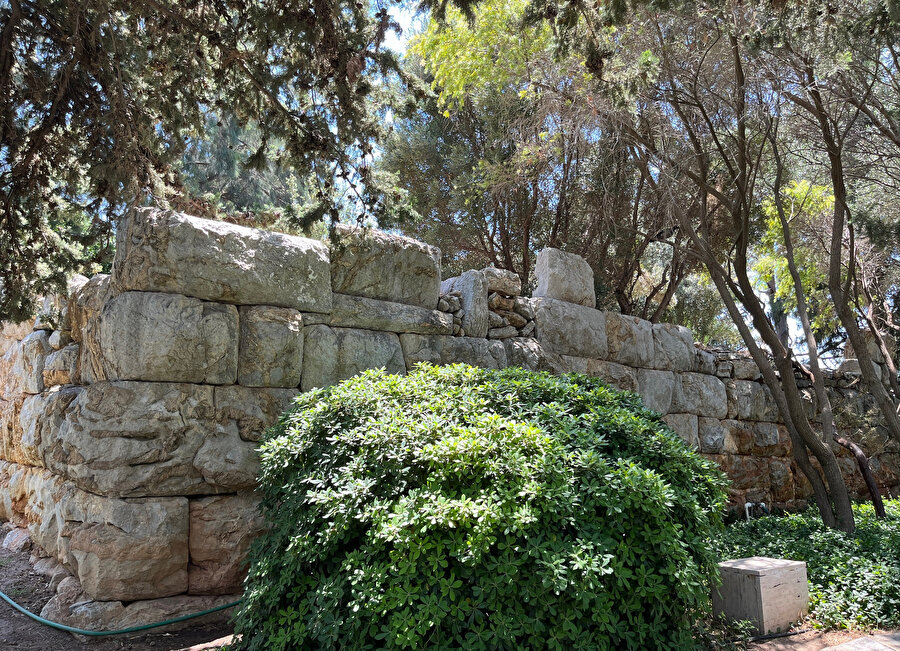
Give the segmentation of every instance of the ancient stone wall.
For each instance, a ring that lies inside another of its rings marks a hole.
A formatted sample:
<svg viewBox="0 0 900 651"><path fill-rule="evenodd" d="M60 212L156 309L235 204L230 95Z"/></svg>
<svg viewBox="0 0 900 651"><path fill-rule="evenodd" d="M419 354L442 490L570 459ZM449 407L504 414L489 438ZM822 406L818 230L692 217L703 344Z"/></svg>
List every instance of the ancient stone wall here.
<svg viewBox="0 0 900 651"><path fill-rule="evenodd" d="M733 478L732 499L736 506L748 500L789 507L801 506L811 493L792 462L789 438L751 360L698 349L686 328L595 310L592 271L581 258L549 248L538 255L535 296L524 298L516 275L490 268L441 281L439 249L403 237L342 227L335 245L145 208L119 224L113 274L73 279L67 296L48 299L34 324L4 325L0 334L0 519L8 522L7 546L33 544L38 567L58 584L57 596L44 608L44 616L78 626L117 628L225 603L241 591L245 551L262 526L253 495L258 440L298 392L332 384L371 367L401 373L420 361L586 373L638 394L687 442L717 462ZM887 447L874 456L873 467L885 491L897 490L897 456ZM853 387L854 375L830 379L843 402L862 414L866 399ZM854 492L862 494L862 482L851 458L840 457Z"/></svg>

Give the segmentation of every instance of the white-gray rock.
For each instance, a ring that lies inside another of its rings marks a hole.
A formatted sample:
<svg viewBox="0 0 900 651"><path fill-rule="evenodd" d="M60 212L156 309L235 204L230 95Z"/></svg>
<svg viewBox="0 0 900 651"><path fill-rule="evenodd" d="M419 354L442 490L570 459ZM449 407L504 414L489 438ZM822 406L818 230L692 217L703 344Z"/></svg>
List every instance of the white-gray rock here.
<svg viewBox="0 0 900 651"><path fill-rule="evenodd" d="M681 375L673 401L672 409L679 412L690 413L710 418L725 418L728 411L728 402L725 385L716 376L687 372Z"/></svg>
<svg viewBox="0 0 900 651"><path fill-rule="evenodd" d="M331 276L333 292L417 306L432 310L438 305L441 280L439 249L410 238L390 234L377 230L338 224L335 228L336 239L331 248Z"/></svg>
<svg viewBox="0 0 900 651"><path fill-rule="evenodd" d="M630 366L642 368L652 366L654 355L654 341L652 325L649 321L613 312L606 312L606 330L608 351L607 355L609 360Z"/></svg>
<svg viewBox="0 0 900 651"><path fill-rule="evenodd" d="M71 344L61 349L53 351L46 357L43 373L43 382L45 387L50 387L67 384L76 384L79 380L80 346L76 344Z"/></svg>
<svg viewBox="0 0 900 651"><path fill-rule="evenodd" d="M488 331L488 339L505 339L514 337L519 333L516 327L510 325L505 327L493 328Z"/></svg>
<svg viewBox="0 0 900 651"><path fill-rule="evenodd" d="M70 344L72 340L71 338L70 331L66 330L65 331L55 330L51 334L48 340L49 345L54 351L59 350Z"/></svg>
<svg viewBox="0 0 900 651"><path fill-rule="evenodd" d="M483 270L487 283L487 289L488 293L496 292L508 296L519 296L521 293L521 280L518 274L508 270L489 267Z"/></svg>
<svg viewBox="0 0 900 651"><path fill-rule="evenodd" d="M695 450L700 450L700 444L697 415L693 414L675 413L677 414L667 414L663 418L667 425L688 445Z"/></svg>
<svg viewBox="0 0 900 651"><path fill-rule="evenodd" d="M694 357L692 367L693 372L711 375L715 375L716 371L716 356L710 352L699 348L695 348L694 353Z"/></svg>
<svg viewBox="0 0 900 651"><path fill-rule="evenodd" d="M31 333L21 341L21 353L17 356L12 370L14 383L18 386L20 391L30 394L37 394L44 390L43 373L46 358L52 351L48 343L49 333L43 329Z"/></svg>
<svg viewBox="0 0 900 651"><path fill-rule="evenodd" d="M565 301L593 308L596 304L596 297L593 272L587 262L579 256L552 248L545 248L538 253L535 271L537 286L533 294L534 297L545 297Z"/></svg>
<svg viewBox="0 0 900 651"><path fill-rule="evenodd" d="M233 384L237 376L238 344L238 312L234 306L208 302L180 295L149 292L124 292L106 302L101 313L100 344L104 377L109 380L133 380L219 384Z"/></svg>
<svg viewBox="0 0 900 651"><path fill-rule="evenodd" d="M606 316L604 312L572 303L550 298L540 298L533 301L537 331L537 338L545 349L550 352L581 357L605 359L607 354Z"/></svg>
<svg viewBox="0 0 900 651"><path fill-rule="evenodd" d="M759 421L764 419L767 411L766 400L766 395L761 384L747 380L730 380L725 383L727 395L727 414L730 419Z"/></svg>
<svg viewBox="0 0 900 651"><path fill-rule="evenodd" d="M104 379L103 361L100 338L100 313L105 302L115 295L111 285L111 276L99 273L86 282L74 285L69 300L69 316L71 324L71 334L74 340L81 345L80 352L80 382L87 384Z"/></svg>
<svg viewBox="0 0 900 651"><path fill-rule="evenodd" d="M330 325L337 327L357 328L398 333L410 333L447 335L452 334L453 324L453 317L443 312L411 305L362 297L334 294Z"/></svg>
<svg viewBox="0 0 900 651"><path fill-rule="evenodd" d="M762 376L760 370L752 358L737 358L732 360L734 378L740 380L759 380Z"/></svg>
<svg viewBox="0 0 900 651"><path fill-rule="evenodd" d="M461 324L467 335L471 337L486 337L489 327L489 318L487 282L482 271L472 270L464 272L461 276L449 279L442 284L442 291L456 291L460 293L460 301L463 314Z"/></svg>
<svg viewBox="0 0 900 651"><path fill-rule="evenodd" d="M238 384L250 387L278 387L291 388L300 386L303 360L303 317L298 311L288 308L265 306L241 306L239 310L240 326L240 340L238 362Z"/></svg>
<svg viewBox="0 0 900 651"><path fill-rule="evenodd" d="M678 376L670 371L638 369L638 392L641 396L645 406L651 410L666 415L671 409L678 382Z"/></svg>
<svg viewBox="0 0 900 651"><path fill-rule="evenodd" d="M310 312L329 312L331 307L330 267L328 247L320 241L194 217L172 211L142 207L129 215L117 225L117 246L113 269L113 284L118 291L134 290L178 293L206 300L240 304L261 304L287 307Z"/></svg>
<svg viewBox="0 0 900 651"><path fill-rule="evenodd" d="M689 329L682 326L665 323L653 324L654 356L652 362L652 367L664 370L670 370L680 372L691 371L694 362L695 350L693 336Z"/></svg>
<svg viewBox="0 0 900 651"><path fill-rule="evenodd" d="M728 432L726 428L719 419L701 417L699 420L699 435L700 451L705 454L720 454L724 452L736 452L735 449L726 450L726 437Z"/></svg>
<svg viewBox="0 0 900 651"><path fill-rule="evenodd" d="M334 328L318 325L305 328L304 359L304 370L301 385L303 391L335 384L368 369L385 368L388 373L406 373L406 368L399 338L395 333L343 328Z"/></svg>
<svg viewBox="0 0 900 651"><path fill-rule="evenodd" d="M601 378L603 381L615 388L625 391L638 392L639 388L638 374L636 369L613 362L601 360L589 360L587 367L587 374L592 376Z"/></svg>
<svg viewBox="0 0 900 651"><path fill-rule="evenodd" d="M244 441L259 442L266 430L277 422L281 414L288 409L298 393L297 389L261 388L251 388L234 385L236 386L214 386L216 432L232 434Z"/></svg>
<svg viewBox="0 0 900 651"><path fill-rule="evenodd" d="M507 366L506 352L502 341L468 337L430 336L410 334L405 334L400 337L407 366L410 370L418 362L427 362L438 365L461 363L487 368L499 369Z"/></svg>

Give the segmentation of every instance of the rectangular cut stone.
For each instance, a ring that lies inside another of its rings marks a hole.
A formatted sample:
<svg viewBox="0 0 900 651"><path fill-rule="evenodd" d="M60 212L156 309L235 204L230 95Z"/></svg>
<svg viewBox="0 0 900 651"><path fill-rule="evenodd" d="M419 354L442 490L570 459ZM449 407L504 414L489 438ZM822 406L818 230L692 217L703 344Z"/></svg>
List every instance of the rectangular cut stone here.
<svg viewBox="0 0 900 651"><path fill-rule="evenodd" d="M681 413L677 414L667 414L663 418L667 425L689 446L695 450L700 450L700 445L698 423L698 417L694 414L688 414Z"/></svg>
<svg viewBox="0 0 900 651"><path fill-rule="evenodd" d="M385 368L388 373L402 374L407 371L399 338L395 333L343 328L333 328L321 325L305 327L304 362L304 370L301 385L303 391L335 384L369 369Z"/></svg>
<svg viewBox="0 0 900 651"><path fill-rule="evenodd" d="M101 312L100 349L104 377L108 380L133 380L214 384L233 384L237 376L238 346L238 311L234 306L208 302L180 295L148 292L125 292L107 301Z"/></svg>
<svg viewBox="0 0 900 651"><path fill-rule="evenodd" d="M718 565L723 584L712 591L714 615L724 616L732 620L745 620L753 622L758 635L787 631L792 624L802 619L808 612L808 589L806 562L762 557L753 557L723 562Z"/></svg>
<svg viewBox="0 0 900 651"><path fill-rule="evenodd" d="M533 296L555 299L593 308L596 304L596 295L594 287L594 274L587 262L580 256L552 248L545 248L538 252L535 269L537 284Z"/></svg>
<svg viewBox="0 0 900 651"><path fill-rule="evenodd" d="M639 390L638 375L637 371L631 367L613 362L592 359L588 361L586 374L600 378L613 387L623 391L637 392Z"/></svg>
<svg viewBox="0 0 900 651"><path fill-rule="evenodd" d="M728 404L725 386L720 379L714 376L688 372L681 374L680 382L673 401L672 409L680 412L691 413L710 418L725 418L728 412Z"/></svg>
<svg viewBox="0 0 900 651"><path fill-rule="evenodd" d="M439 249L413 239L371 229L338 224L335 228L337 237L331 248L331 285L334 292L338 293L418 306L431 310L437 308L441 278Z"/></svg>
<svg viewBox="0 0 900 651"><path fill-rule="evenodd" d="M652 366L654 355L654 340L651 322L634 317L613 312L606 312L606 331L608 351L607 355L609 360L637 368Z"/></svg>
<svg viewBox="0 0 900 651"><path fill-rule="evenodd" d="M502 341L465 337L433 336L410 334L403 334L400 338L408 370L419 362L428 362L437 365L460 363L486 368L498 369L507 367L506 351Z"/></svg>
<svg viewBox="0 0 900 651"><path fill-rule="evenodd" d="M484 272L479 270L469 270L459 276L448 279L441 284L441 292L446 293L454 291L460 292L460 300L462 312L460 324L468 337L486 337L490 326L490 314L488 304L488 283Z"/></svg>
<svg viewBox="0 0 900 651"><path fill-rule="evenodd" d="M660 323L652 325L654 346L654 352L651 367L659 369L680 372L691 371L694 362L695 350L693 336L689 329L673 324Z"/></svg>
<svg viewBox="0 0 900 651"><path fill-rule="evenodd" d="M256 442L261 440L266 430L277 422L282 413L288 409L299 391L295 389L261 388L247 388L239 386L223 386L214 388L217 432L230 431L243 441Z"/></svg>
<svg viewBox="0 0 900 651"><path fill-rule="evenodd" d="M111 286L111 276L99 273L89 280L74 287L69 297L69 311L71 326L71 335L74 341L80 344L80 382L87 384L104 379L102 364L103 360L100 348L100 314L103 306L115 293Z"/></svg>
<svg viewBox="0 0 900 651"><path fill-rule="evenodd" d="M113 268L113 284L118 291L132 290L177 293L201 299L226 303L282 306L310 312L329 312L331 307L330 266L328 247L320 241L194 217L173 211L140 207L127 216L117 225L116 252Z"/></svg>
<svg viewBox="0 0 900 651"><path fill-rule="evenodd" d="M251 387L274 387L291 388L300 386L303 358L303 316L294 309L268 306L241 306L239 310L240 322L240 339L238 363L238 384Z"/></svg>
<svg viewBox="0 0 900 651"><path fill-rule="evenodd" d="M608 353L606 327L606 314L601 311L567 302L549 298L540 298L533 301L537 331L537 339L546 350L553 353L583 357L605 359Z"/></svg>
<svg viewBox="0 0 900 651"><path fill-rule="evenodd" d="M521 280L518 274L508 270L489 267L482 270L487 282L487 289L488 293L498 292L503 295L517 297L521 294Z"/></svg>
<svg viewBox="0 0 900 651"><path fill-rule="evenodd" d="M749 380L730 380L725 383L727 398L728 418L740 420L751 420L755 421L764 420L767 412L766 397L763 385Z"/></svg>
<svg viewBox="0 0 900 651"><path fill-rule="evenodd" d="M236 495L210 497L190 500L189 510L190 516L189 542L190 562L188 569L189 594L219 595L239 593L247 570L247 553L251 543L265 528L265 521L259 510L259 498L249 492Z"/></svg>
<svg viewBox="0 0 900 651"><path fill-rule="evenodd" d="M668 371L641 369L638 372L638 384L639 392L646 407L661 414L667 414L671 409L674 396L676 392L676 384L679 378L675 373Z"/></svg>
<svg viewBox="0 0 900 651"><path fill-rule="evenodd" d="M589 373L589 366L594 360L566 356L548 352L535 339L518 337L502 340L506 357L506 362L503 367L520 367L528 370L548 372L554 374L559 374L576 371L585 373ZM498 352L494 347L489 347L486 352L487 356L483 357L486 363L479 366L488 367L499 359Z"/></svg>
<svg viewBox="0 0 900 651"><path fill-rule="evenodd" d="M453 328L453 316L443 312L411 305L362 297L333 294L333 308L330 325L334 326L393 332L399 334L408 333L442 335L451 335Z"/></svg>
<svg viewBox="0 0 900 651"><path fill-rule="evenodd" d="M49 345L49 333L43 330L38 330L25 337L19 345L21 351L16 355L12 370L12 377L14 385L22 392L32 394L37 394L43 391L44 387L43 376L43 371L46 358L52 351Z"/></svg>

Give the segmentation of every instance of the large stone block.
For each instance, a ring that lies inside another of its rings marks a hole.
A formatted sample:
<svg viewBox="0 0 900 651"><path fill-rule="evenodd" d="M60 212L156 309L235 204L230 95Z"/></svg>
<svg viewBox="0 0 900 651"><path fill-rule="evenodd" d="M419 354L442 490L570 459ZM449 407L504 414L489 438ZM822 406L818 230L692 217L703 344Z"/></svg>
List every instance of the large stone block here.
<svg viewBox="0 0 900 651"><path fill-rule="evenodd" d="M74 341L80 344L80 380L84 383L100 381L104 378L100 338L100 314L103 306L115 293L112 288L110 276L105 274L94 275L89 281L74 286L69 299L69 311L71 326L71 335Z"/></svg>
<svg viewBox="0 0 900 651"><path fill-rule="evenodd" d="M689 446L695 450L701 450L701 444L699 437L698 417L694 414L688 414L681 413L677 414L667 414L663 418L667 425Z"/></svg>
<svg viewBox="0 0 900 651"><path fill-rule="evenodd" d="M241 592L241 587L247 568L246 556L251 542L265 529L265 521L258 508L259 498L247 493L235 495L210 497L190 500L190 532L189 539L190 561L188 572L190 594L232 594Z"/></svg>
<svg viewBox="0 0 900 651"><path fill-rule="evenodd" d="M763 385L756 382L745 380L730 380L725 383L727 395L728 418L740 420L751 420L755 421L764 420L767 412L766 395Z"/></svg>
<svg viewBox="0 0 900 651"><path fill-rule="evenodd" d="M588 361L586 374L600 378L610 385L623 391L638 392L639 388L638 377L638 373L636 369L613 362L592 359Z"/></svg>
<svg viewBox="0 0 900 651"><path fill-rule="evenodd" d="M521 293L521 280L518 274L508 270L489 267L483 270L484 275L487 282L487 290L489 294L496 292L506 296L519 296Z"/></svg>
<svg viewBox="0 0 900 651"><path fill-rule="evenodd" d="M106 302L101 313L100 345L105 379L218 384L233 384L237 376L238 344L238 312L234 306L208 302L180 295L148 292L125 292Z"/></svg>
<svg viewBox="0 0 900 651"><path fill-rule="evenodd" d="M638 372L638 389L645 406L651 410L666 415L671 409L679 378L675 373L668 371L641 369Z"/></svg>
<svg viewBox="0 0 900 651"><path fill-rule="evenodd" d="M79 389L69 387L61 390L28 397L23 403L20 415L21 431L20 451L23 462L35 466L45 467L44 450L57 439L65 425L66 416L71 404L80 393Z"/></svg>
<svg viewBox="0 0 900 651"><path fill-rule="evenodd" d="M653 324L654 355L651 365L654 368L679 372L691 371L694 362L695 350L692 333L686 327L665 323Z"/></svg>
<svg viewBox="0 0 900 651"><path fill-rule="evenodd" d="M537 331L537 338L546 350L553 353L583 357L605 359L608 352L606 326L606 314L598 310L551 298L540 298L533 301Z"/></svg>
<svg viewBox="0 0 900 651"><path fill-rule="evenodd" d="M335 384L368 369L383 368L390 373L405 373L406 367L398 335L394 333L342 328L333 328L322 325L305 327L304 368L301 386L303 391Z"/></svg>
<svg viewBox="0 0 900 651"><path fill-rule="evenodd" d="M502 341L463 337L431 336L404 334L400 338L407 366L410 370L416 363L425 362L440 365L462 363L485 368L501 369L507 366L506 350Z"/></svg>
<svg viewBox="0 0 900 651"><path fill-rule="evenodd" d="M49 345L49 332L42 330L38 330L25 337L21 342L21 350L16 357L12 370L13 381L20 391L30 394L37 394L44 390L43 371L46 358L52 351Z"/></svg>
<svg viewBox="0 0 900 651"><path fill-rule="evenodd" d="M241 306L239 310L240 320L240 340L238 362L238 384L250 387L298 387L301 381L303 357L303 319L301 314L294 309L268 306Z"/></svg>
<svg viewBox="0 0 900 651"><path fill-rule="evenodd" d="M448 279L441 284L441 291L447 293L454 291L460 291L460 300L463 313L461 325L467 336L472 337L486 337L489 329L488 285L487 280L483 271L472 270L464 272L461 276Z"/></svg>
<svg viewBox="0 0 900 651"><path fill-rule="evenodd" d="M79 344L71 344L49 354L46 359L43 372L43 382L46 387L68 384L77 384L79 380L80 348Z"/></svg>
<svg viewBox="0 0 900 651"><path fill-rule="evenodd" d="M334 294L330 325L338 327L358 328L371 330L393 332L398 334L407 333L446 335L453 334L453 316L443 312L411 305L362 297Z"/></svg>
<svg viewBox="0 0 900 651"><path fill-rule="evenodd" d="M337 241L331 247L331 278L333 292L419 306L432 310L437 307L441 278L439 249L413 239L390 234L380 231L338 224L336 228Z"/></svg>
<svg viewBox="0 0 900 651"><path fill-rule="evenodd" d="M593 308L596 304L596 297L593 271L585 260L579 256L552 248L545 248L538 253L535 269L538 284L532 296L552 298Z"/></svg>
<svg viewBox="0 0 900 651"><path fill-rule="evenodd" d="M231 434L243 441L259 442L266 430L277 422L281 414L287 410L298 393L296 389L260 388L249 388L238 386L222 386L213 388L216 414L216 428L218 432Z"/></svg>
<svg viewBox="0 0 900 651"><path fill-rule="evenodd" d="M134 211L118 224L116 254L113 267L113 284L118 291L132 290L175 293L211 301L240 304L281 306L312 312L330 312L331 306L330 265L327 245L319 241L194 217L172 211L144 207Z"/></svg>
<svg viewBox="0 0 900 651"><path fill-rule="evenodd" d="M725 418L728 413L728 402L725 386L720 379L714 376L687 372L680 375L682 376L673 400L673 409L680 412L691 413L710 418Z"/></svg>
<svg viewBox="0 0 900 651"><path fill-rule="evenodd" d="M50 423L49 415L64 411L64 421L54 427L45 427L40 443L43 458L49 468L72 481L83 490L110 496L167 496L217 492L227 488L207 485L201 473L194 466L194 458L206 438L213 433L215 413L212 387L188 384L119 381L95 383L85 388L67 388L45 400L46 406L38 421Z"/></svg>
<svg viewBox="0 0 900 651"><path fill-rule="evenodd" d="M654 355L654 340L652 326L650 322L631 316L619 314L614 312L606 312L606 329L608 352L608 360L639 368L652 366Z"/></svg>

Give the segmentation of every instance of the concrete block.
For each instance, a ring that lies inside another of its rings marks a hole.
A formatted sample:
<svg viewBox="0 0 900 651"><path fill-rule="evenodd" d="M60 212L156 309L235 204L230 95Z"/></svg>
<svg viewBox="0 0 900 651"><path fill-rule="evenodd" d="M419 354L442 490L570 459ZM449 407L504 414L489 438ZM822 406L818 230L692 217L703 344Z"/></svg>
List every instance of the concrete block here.
<svg viewBox="0 0 900 651"><path fill-rule="evenodd" d="M712 590L713 614L735 620L749 620L755 624L757 634L761 635L788 630L792 624L803 618L807 614L809 597L806 566L806 562L762 557L752 557L722 562L719 566L722 582L721 586Z"/></svg>

